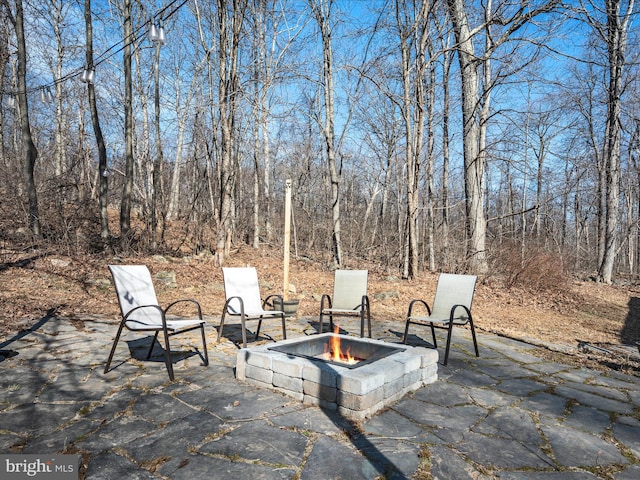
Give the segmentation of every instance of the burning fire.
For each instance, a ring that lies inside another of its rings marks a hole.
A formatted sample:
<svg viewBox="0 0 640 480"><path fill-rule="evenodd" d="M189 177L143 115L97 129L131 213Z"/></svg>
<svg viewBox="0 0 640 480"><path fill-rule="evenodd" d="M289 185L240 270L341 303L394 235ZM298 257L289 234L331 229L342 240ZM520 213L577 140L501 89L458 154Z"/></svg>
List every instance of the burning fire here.
<svg viewBox="0 0 640 480"><path fill-rule="evenodd" d="M344 363L352 365L358 363L359 360L354 357L350 354L350 347L347 348L346 352L342 351L341 343L341 339L339 335L339 326L336 325L334 328L334 333L335 335L330 338L329 343L327 347L325 347L325 353L328 353L329 357L330 360L335 362ZM328 347L328 352L326 350Z"/></svg>

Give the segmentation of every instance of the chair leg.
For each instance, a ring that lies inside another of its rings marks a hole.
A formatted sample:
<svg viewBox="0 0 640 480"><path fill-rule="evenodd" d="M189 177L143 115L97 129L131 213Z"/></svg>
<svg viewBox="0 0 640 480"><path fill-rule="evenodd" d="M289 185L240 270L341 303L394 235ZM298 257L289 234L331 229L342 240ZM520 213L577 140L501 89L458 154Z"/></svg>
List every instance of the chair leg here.
<svg viewBox="0 0 640 480"><path fill-rule="evenodd" d="M172 364L171 352L168 332L165 327L163 330L164 334L165 346L165 361L170 380L173 381L174 379L174 374Z"/></svg>
<svg viewBox="0 0 640 480"><path fill-rule="evenodd" d="M407 343L408 333L410 322L409 318L407 318L405 325L404 333L402 343L405 344Z"/></svg>
<svg viewBox="0 0 640 480"><path fill-rule="evenodd" d="M435 331L435 327L434 327L433 323L430 324L432 336L434 348L437 348L437 343Z"/></svg>
<svg viewBox="0 0 640 480"><path fill-rule="evenodd" d="M284 312L282 315L281 313L281 318L283 334L283 339L287 340L286 339L286 322Z"/></svg>
<svg viewBox="0 0 640 480"><path fill-rule="evenodd" d="M470 327L474 344L475 351L476 357L479 357L479 351L477 343L475 330L473 322L474 321L470 318L469 324L470 322Z"/></svg>
<svg viewBox="0 0 640 480"><path fill-rule="evenodd" d="M111 363L122 331L124 326L124 322L121 322L118 329L112 348L105 367L104 372L105 374L108 373L109 369Z"/></svg>
<svg viewBox="0 0 640 480"><path fill-rule="evenodd" d="M444 365L446 366L448 362L448 358L450 349L450 345L451 341L453 327L454 323L450 321L449 323L447 341L445 353Z"/></svg>
<svg viewBox="0 0 640 480"><path fill-rule="evenodd" d="M257 328L255 336L255 338L256 342L259 338L259 333L261 328L262 320L263 320L262 316L261 316L258 322Z"/></svg>
<svg viewBox="0 0 640 480"><path fill-rule="evenodd" d="M203 344L204 356L204 365L207 366L209 365L208 353L206 343L204 324L202 324L200 328L201 328L201 332Z"/></svg>
<svg viewBox="0 0 640 480"><path fill-rule="evenodd" d="M370 312L367 307L366 309L362 309L360 313L361 321L361 330L360 334L362 339L364 337L365 315L366 313L366 317L368 329L368 337L372 339L371 324Z"/></svg>
<svg viewBox="0 0 640 480"><path fill-rule="evenodd" d="M322 309L319 316L319 321L318 334L322 334L323 332L323 314Z"/></svg>
<svg viewBox="0 0 640 480"><path fill-rule="evenodd" d="M226 312L226 309L224 309L222 314L221 321L219 327L217 339L217 343L219 343L221 338L224 324Z"/></svg>
<svg viewBox="0 0 640 480"><path fill-rule="evenodd" d="M244 311L241 316L241 325L243 344L243 348L247 348L247 338L245 320Z"/></svg>
<svg viewBox="0 0 640 480"><path fill-rule="evenodd" d="M147 360L150 359L153 349L157 340L158 335L159 331L156 331L156 332L152 341L146 357Z"/></svg>

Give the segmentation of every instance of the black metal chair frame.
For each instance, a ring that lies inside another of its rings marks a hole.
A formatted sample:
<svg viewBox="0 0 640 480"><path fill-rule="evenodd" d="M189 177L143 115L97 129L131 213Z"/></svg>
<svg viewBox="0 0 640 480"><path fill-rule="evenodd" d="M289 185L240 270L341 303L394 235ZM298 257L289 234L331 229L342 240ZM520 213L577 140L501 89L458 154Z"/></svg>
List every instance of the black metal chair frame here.
<svg viewBox="0 0 640 480"><path fill-rule="evenodd" d="M255 339L258 339L261 326L263 319L271 317L274 318L280 317L282 323L283 339L286 339L286 326L285 315L283 311L273 311L273 313L263 314L257 315L245 314L244 303L242 297L238 296L228 297L226 301L223 309L221 321L218 332L217 342L220 342L224 325L225 317L228 312L228 310L229 303L235 299L239 301L240 309L240 314L229 312L229 315L234 316L240 315L243 344L243 348L247 348L246 320L258 320L258 324L255 335ZM262 308L264 311L266 306L273 307L273 304L268 302L272 298L279 298L281 304L283 304L283 296L278 294L271 294L262 301Z"/></svg>
<svg viewBox="0 0 640 480"><path fill-rule="evenodd" d="M434 348L437 348L437 342L435 332L435 328L444 329L448 331L444 362L442 363L446 366L448 362L452 333L454 325L463 326L469 324L472 335L476 357L479 357L479 353L473 319L470 309L464 305L453 305L451 309L449 321L438 321L439 325L427 319L423 320L412 320L413 314L413 308L415 304L421 304L426 308L429 317L432 311L426 301L419 299L415 299L410 302L408 310L407 317L403 339L403 343L407 343L408 332L410 324L426 326L430 326L433 340ZM466 313L469 318L465 321L455 321L455 313L461 307Z"/></svg>
<svg viewBox="0 0 640 480"><path fill-rule="evenodd" d="M199 329L201 330L205 367L209 364L204 327L204 322L200 305L196 300L190 299L183 299L171 303L166 309L162 309L159 305L144 305L135 307L122 317L104 372L108 373L113 358L122 332L125 327L130 331L139 332L144 331L151 332L155 332L154 337L146 357L147 361L150 358L159 334L162 330L165 347L165 362L169 377L172 382L175 378L172 363L170 342L169 338L176 335ZM188 302L196 305L198 312L198 318L203 322L198 325L169 332L170 328L167 325L166 314L173 305ZM162 328L140 328L133 329L128 327L126 323L131 315L141 309L152 308L156 309L160 312L162 320Z"/></svg>
<svg viewBox="0 0 640 480"><path fill-rule="evenodd" d="M371 326L370 303L367 295L363 295L360 304L354 307L353 312L341 311L335 315L338 316L359 315L361 325L360 332L360 336L364 338L365 316L366 317L368 328L368 337L371 338L372 334ZM323 294L321 298L318 333L323 333L323 330L325 310L330 310L332 307L332 302L330 294ZM334 331L333 312L329 311L329 327L330 331ZM329 306L324 306L326 301Z"/></svg>

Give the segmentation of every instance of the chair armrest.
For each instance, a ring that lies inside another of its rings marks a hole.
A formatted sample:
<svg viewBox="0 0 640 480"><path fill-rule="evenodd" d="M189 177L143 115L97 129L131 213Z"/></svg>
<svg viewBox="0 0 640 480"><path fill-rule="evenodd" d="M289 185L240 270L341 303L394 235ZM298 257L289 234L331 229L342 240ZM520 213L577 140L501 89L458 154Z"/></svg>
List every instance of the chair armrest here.
<svg viewBox="0 0 640 480"><path fill-rule="evenodd" d="M362 305L360 305L363 310L367 310L370 306L370 303L368 295L363 295L362 297L361 304Z"/></svg>
<svg viewBox="0 0 640 480"><path fill-rule="evenodd" d="M240 314L240 315L244 316L244 303L241 297L239 296L228 297L222 310L229 312L228 313L232 315L236 315ZM239 313L235 313L234 311L229 309L229 303L236 298L238 300L240 304L240 311Z"/></svg>
<svg viewBox="0 0 640 480"><path fill-rule="evenodd" d="M472 318L470 310L467 306L461 304L457 304L452 306L450 313L450 322L453 322L455 318L455 314L456 310L460 308L464 309L467 314L468 318L466 321L460 321L461 324L465 324L469 322Z"/></svg>
<svg viewBox="0 0 640 480"><path fill-rule="evenodd" d="M181 299L171 303L165 308L164 312L167 313L170 308L177 304L184 303L191 303L195 305L197 309L199 319L202 320L202 310L200 305L199 302L194 299Z"/></svg>
<svg viewBox="0 0 640 480"><path fill-rule="evenodd" d="M427 316L431 316L431 311L429 306L426 301L425 301L421 299L415 299L410 302L408 309L407 318L409 318L413 316L413 309L414 305L423 305L427 312Z"/></svg>
<svg viewBox="0 0 640 480"><path fill-rule="evenodd" d="M283 306L284 309L284 300L282 295L278 294L271 294L264 299L262 305L263 310L264 310L266 305L274 309L273 302L269 303L269 300L273 298L278 298Z"/></svg>
<svg viewBox="0 0 640 480"><path fill-rule="evenodd" d="M321 298L321 305L320 309L321 313L325 308L331 308L332 306L331 296L328 294L323 294ZM329 305L325 307L325 300L328 304Z"/></svg>
<svg viewBox="0 0 640 480"><path fill-rule="evenodd" d="M123 317L122 321L126 324L127 321L130 321L129 318L133 313L143 309L153 308L158 310L161 316L162 322L164 327L166 327L166 323L165 312L159 305L152 304L150 305L142 305L135 307L128 312ZM142 323L141 321L137 323Z"/></svg>

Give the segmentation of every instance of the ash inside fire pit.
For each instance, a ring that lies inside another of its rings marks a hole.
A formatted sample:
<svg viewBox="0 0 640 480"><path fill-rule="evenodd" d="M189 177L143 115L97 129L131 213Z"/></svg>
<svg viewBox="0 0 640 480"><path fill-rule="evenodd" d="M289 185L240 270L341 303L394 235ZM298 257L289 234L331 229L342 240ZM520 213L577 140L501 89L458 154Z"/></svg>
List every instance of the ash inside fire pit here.
<svg viewBox="0 0 640 480"><path fill-rule="evenodd" d="M287 344L271 346L267 349L291 355L333 364L348 368L356 368L374 362L394 353L406 350L406 347L401 347L379 344L335 334L330 334L326 336L318 336Z"/></svg>

